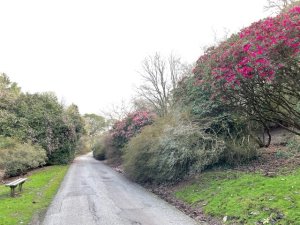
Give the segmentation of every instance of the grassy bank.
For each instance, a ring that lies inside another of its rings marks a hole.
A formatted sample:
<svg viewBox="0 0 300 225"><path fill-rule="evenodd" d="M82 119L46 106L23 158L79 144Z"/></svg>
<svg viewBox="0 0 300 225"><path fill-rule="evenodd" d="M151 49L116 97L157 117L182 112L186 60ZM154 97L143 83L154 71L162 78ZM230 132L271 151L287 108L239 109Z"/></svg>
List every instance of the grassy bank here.
<svg viewBox="0 0 300 225"><path fill-rule="evenodd" d="M282 175L274 177L269 177L253 173L245 173L233 171L212 171L203 173L199 179L193 183L186 185L175 192L175 196L180 199L195 207L202 207L205 213L224 221L228 224L300 224L300 168L287 175Z"/></svg>
<svg viewBox="0 0 300 225"><path fill-rule="evenodd" d="M4 185L0 185L0 225L28 224L32 218L34 214L38 213L42 211L47 208L56 193L61 182L68 169L68 166L51 166L36 171L31 174L26 182L23 186L23 192L14 198L10 198L10 189Z"/></svg>

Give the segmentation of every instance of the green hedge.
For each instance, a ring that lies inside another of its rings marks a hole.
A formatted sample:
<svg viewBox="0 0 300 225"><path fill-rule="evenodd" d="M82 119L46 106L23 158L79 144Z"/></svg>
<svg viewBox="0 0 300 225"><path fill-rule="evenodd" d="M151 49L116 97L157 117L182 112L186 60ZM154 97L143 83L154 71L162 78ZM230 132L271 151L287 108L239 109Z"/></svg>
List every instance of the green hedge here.
<svg viewBox="0 0 300 225"><path fill-rule="evenodd" d="M45 165L47 157L46 156L46 151L37 145L33 145L29 143L22 143L13 139L9 138L0 137L0 170L3 170L6 177L12 176L16 176L22 174L26 172L30 169L36 168L40 166Z"/></svg>

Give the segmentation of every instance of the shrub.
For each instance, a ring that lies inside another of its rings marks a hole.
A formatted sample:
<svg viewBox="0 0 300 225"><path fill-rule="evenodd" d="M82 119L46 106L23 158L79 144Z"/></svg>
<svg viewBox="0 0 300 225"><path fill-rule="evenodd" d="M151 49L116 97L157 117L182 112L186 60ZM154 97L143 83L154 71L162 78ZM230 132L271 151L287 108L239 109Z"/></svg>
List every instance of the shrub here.
<svg viewBox="0 0 300 225"><path fill-rule="evenodd" d="M116 122L110 132L112 137L112 141L114 146L119 149L122 149L131 137L140 132L140 131L143 127L152 123L153 121L154 116L153 114L146 111L137 111L127 115L127 117L122 120Z"/></svg>
<svg viewBox="0 0 300 225"><path fill-rule="evenodd" d="M81 155L86 154L92 151L92 146L94 137L90 137L85 135L83 136L82 136L79 140L75 151L76 155Z"/></svg>
<svg viewBox="0 0 300 225"><path fill-rule="evenodd" d="M17 117L26 121L26 136L21 140L26 141L29 139L33 143L37 143L46 150L48 159L47 164L65 164L73 160L77 143L83 131L83 122L81 119L77 106L73 105L70 106L66 109L59 103L56 96L50 93L34 94L27 94L29 93L20 95L17 103L16 112Z"/></svg>
<svg viewBox="0 0 300 225"><path fill-rule="evenodd" d="M0 168L0 183L4 177L5 173L3 169L2 171Z"/></svg>
<svg viewBox="0 0 300 225"><path fill-rule="evenodd" d="M92 145L93 157L99 160L107 159L109 164L120 164L121 162L121 160L122 152L113 145L113 138L109 132L107 133L105 133L98 137L96 137L96 139Z"/></svg>
<svg viewBox="0 0 300 225"><path fill-rule="evenodd" d="M134 179L140 182L158 182L158 183L174 181L180 179L189 173L197 172L202 170L207 166L211 165L219 161L219 159L225 148L224 141L216 136L205 132L205 129L201 128L185 118L176 118L176 116L171 116L171 118L158 119L154 124L143 129L141 133L131 139L125 149L124 162L126 172Z"/></svg>
<svg viewBox="0 0 300 225"><path fill-rule="evenodd" d="M102 160L106 159L106 152L105 139L108 138L104 135L99 137L94 141L94 143L92 145L92 149L94 158L99 159L97 160Z"/></svg>
<svg viewBox="0 0 300 225"><path fill-rule="evenodd" d="M215 135L206 133L204 129L187 121L180 121L171 126L167 126L164 130L162 137L160 141L160 146L158 154L160 157L158 159L160 173L156 179L160 181L168 180L169 181L180 179L187 174L201 171L207 167L219 161L221 155L225 148L225 144L223 140Z"/></svg>
<svg viewBox="0 0 300 225"><path fill-rule="evenodd" d="M295 137L297 136L290 138L290 140L288 140L287 145L288 151L296 154L300 153L300 138L299 136Z"/></svg>
<svg viewBox="0 0 300 225"><path fill-rule="evenodd" d="M133 179L140 182L151 182L155 180L155 175L159 173L157 162L158 155L159 143L160 136L163 131L166 121L163 119L158 119L155 123L150 126L144 128L141 133L132 138L126 146L124 150L123 163L124 161L124 168L127 174Z"/></svg>
<svg viewBox="0 0 300 225"><path fill-rule="evenodd" d="M108 134L105 139L104 141L106 148L106 155L108 162L108 163L113 164L118 164L122 163L122 158L121 160L122 154L122 153L119 149L114 146L113 142L113 138L112 136Z"/></svg>
<svg viewBox="0 0 300 225"><path fill-rule="evenodd" d="M37 145L33 145L29 143L21 143L17 141L10 138L6 138L0 137L0 170L4 170L6 177L12 176L16 176L22 174L26 172L30 169L33 169L46 164L46 159L47 159L45 150L41 148L41 147Z"/></svg>
<svg viewBox="0 0 300 225"><path fill-rule="evenodd" d="M268 130L268 123L274 123L291 131L299 134L300 133L288 127L300 128L300 111L296 108L300 98L299 79L300 68L299 63L300 41L299 29L300 21L300 7L296 6L287 12L272 18L268 18L255 23L244 29L237 35L233 36L216 47L211 48L202 56L198 60L194 72L198 80L194 85L206 85L213 90L212 98L222 100L227 102L237 110L248 116L249 119L258 122Z"/></svg>
<svg viewBox="0 0 300 225"><path fill-rule="evenodd" d="M22 93L16 83L11 83L7 76L3 74L0 74L0 135L8 137L13 137L24 142L29 142L40 145L47 153L47 164L57 164L70 162L74 157L75 149L79 139L83 131L83 121L79 113L78 107L73 104L66 108L60 103L55 95L51 93L34 94Z"/></svg>
<svg viewBox="0 0 300 225"><path fill-rule="evenodd" d="M237 165L255 158L258 156L258 145L250 135L244 135L246 136L230 139L225 140L225 143L226 147L221 158L219 159L225 163L231 165Z"/></svg>
<svg viewBox="0 0 300 225"><path fill-rule="evenodd" d="M197 77L186 77L178 86L175 90L176 103L179 107L184 109L189 112L190 119L196 122L200 128L205 129L206 133L213 135L217 135L218 138L224 140L226 147L222 157L221 158L222 162L229 164L238 164L256 157L257 153L258 143L262 142L257 135L258 131L263 130L259 124L249 121L249 119L241 114L239 114L226 102L218 100L210 97L213 95L213 90L211 89L209 84L203 83L201 85L197 85Z"/></svg>

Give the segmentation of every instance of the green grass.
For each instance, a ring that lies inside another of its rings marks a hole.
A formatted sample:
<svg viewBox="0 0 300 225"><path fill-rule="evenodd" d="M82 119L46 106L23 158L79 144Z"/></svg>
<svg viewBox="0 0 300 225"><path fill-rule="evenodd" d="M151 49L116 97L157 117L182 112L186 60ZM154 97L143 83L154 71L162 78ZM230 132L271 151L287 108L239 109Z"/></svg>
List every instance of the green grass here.
<svg viewBox="0 0 300 225"><path fill-rule="evenodd" d="M10 198L10 188L0 184L0 225L28 224L31 220L34 214L39 213L46 209L51 202L58 189L59 186L69 166L52 166L50 167L46 167L33 173L23 185L23 192L19 194L14 198Z"/></svg>
<svg viewBox="0 0 300 225"><path fill-rule="evenodd" d="M282 175L275 177L268 177L253 173L245 173L228 171L222 172L211 171L202 174L201 178L192 184L185 186L175 192L175 196L196 207L201 206L206 214L222 219L227 215L227 224L291 224L295 225L300 224L300 171L299 169L287 175Z"/></svg>

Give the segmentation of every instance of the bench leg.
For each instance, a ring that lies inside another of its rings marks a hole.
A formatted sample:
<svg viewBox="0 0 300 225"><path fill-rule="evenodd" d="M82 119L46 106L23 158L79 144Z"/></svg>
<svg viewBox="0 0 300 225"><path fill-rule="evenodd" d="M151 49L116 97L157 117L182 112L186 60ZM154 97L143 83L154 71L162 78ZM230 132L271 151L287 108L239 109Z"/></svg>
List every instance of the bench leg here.
<svg viewBox="0 0 300 225"><path fill-rule="evenodd" d="M15 195L15 187L10 187L11 189L11 197L14 197Z"/></svg>
<svg viewBox="0 0 300 225"><path fill-rule="evenodd" d="M19 186L19 191L22 192L22 184L24 183L20 183Z"/></svg>

